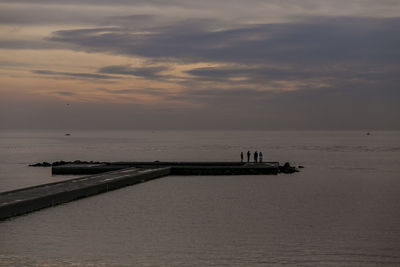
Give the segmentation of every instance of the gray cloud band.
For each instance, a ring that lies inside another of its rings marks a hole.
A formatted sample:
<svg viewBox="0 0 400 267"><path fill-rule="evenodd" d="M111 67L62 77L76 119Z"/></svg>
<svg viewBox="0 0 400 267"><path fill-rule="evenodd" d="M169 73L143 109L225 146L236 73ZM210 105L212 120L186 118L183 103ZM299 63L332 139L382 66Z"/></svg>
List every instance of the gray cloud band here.
<svg viewBox="0 0 400 267"><path fill-rule="evenodd" d="M342 18L333 19L317 19L314 23L310 21L294 24L287 23L281 24L248 25L241 28L217 31L209 31L192 23L186 26L182 23L163 28L161 32L157 30L144 34L120 27L65 30L55 32L46 40L54 42L73 44L78 49L89 51L101 51L124 55L141 56L158 59L167 58L188 62L205 61L212 61L249 64L262 63L274 63L299 65L330 64L342 61L376 63L398 63L400 57L397 52L400 45L400 40L395 37L400 35L400 19Z"/></svg>

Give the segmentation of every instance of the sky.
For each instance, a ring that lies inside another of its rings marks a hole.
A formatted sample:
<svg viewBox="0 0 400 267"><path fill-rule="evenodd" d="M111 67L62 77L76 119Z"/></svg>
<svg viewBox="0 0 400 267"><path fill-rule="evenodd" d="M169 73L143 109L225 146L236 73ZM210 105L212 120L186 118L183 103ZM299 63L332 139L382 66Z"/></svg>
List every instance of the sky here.
<svg viewBox="0 0 400 267"><path fill-rule="evenodd" d="M152 129L285 130L400 130L400 0L205 0L201 1L179 0L0 0L0 129Z"/></svg>

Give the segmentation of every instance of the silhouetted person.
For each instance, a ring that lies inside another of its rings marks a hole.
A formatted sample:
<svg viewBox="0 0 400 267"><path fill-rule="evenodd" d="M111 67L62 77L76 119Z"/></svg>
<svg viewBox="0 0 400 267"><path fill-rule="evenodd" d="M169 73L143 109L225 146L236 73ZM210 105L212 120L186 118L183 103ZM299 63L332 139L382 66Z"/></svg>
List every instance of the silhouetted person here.
<svg viewBox="0 0 400 267"><path fill-rule="evenodd" d="M259 161L261 164L263 160L263 156L262 152L259 152Z"/></svg>
<svg viewBox="0 0 400 267"><path fill-rule="evenodd" d="M256 150L254 153L254 162L257 163L258 161L258 153Z"/></svg>
<svg viewBox="0 0 400 267"><path fill-rule="evenodd" d="M247 153L247 163L249 163L250 162L250 158L251 154L249 150Z"/></svg>
<svg viewBox="0 0 400 267"><path fill-rule="evenodd" d="M240 153L241 163L243 163L243 152Z"/></svg>

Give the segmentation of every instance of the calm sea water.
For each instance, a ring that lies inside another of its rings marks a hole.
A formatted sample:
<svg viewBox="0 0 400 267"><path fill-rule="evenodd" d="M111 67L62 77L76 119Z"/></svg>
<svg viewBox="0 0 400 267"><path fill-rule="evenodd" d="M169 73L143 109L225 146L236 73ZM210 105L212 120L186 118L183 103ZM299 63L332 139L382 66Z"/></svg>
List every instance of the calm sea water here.
<svg viewBox="0 0 400 267"><path fill-rule="evenodd" d="M48 168L27 168L28 163L45 161L72 160L117 161L121 160L142 161L237 161L241 151L263 151L265 161L279 161L306 166L300 173L289 175L264 176L168 177L69 203L0 222L0 266L36 266L40 265L61 266L237 266L292 265L309 266L363 266L400 265L400 132L374 132L368 136L363 132L261 132L239 131L228 132L208 131L72 131L70 137L61 131L2 131L0 135L0 192L70 178L59 176L52 177Z"/></svg>

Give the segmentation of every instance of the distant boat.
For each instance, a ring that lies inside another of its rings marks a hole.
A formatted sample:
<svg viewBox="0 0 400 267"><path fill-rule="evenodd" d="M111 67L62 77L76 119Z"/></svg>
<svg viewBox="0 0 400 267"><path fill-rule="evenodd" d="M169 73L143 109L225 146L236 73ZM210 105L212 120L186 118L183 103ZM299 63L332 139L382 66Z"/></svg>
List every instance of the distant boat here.
<svg viewBox="0 0 400 267"><path fill-rule="evenodd" d="M369 132L367 132L366 135L371 135L371 133Z"/></svg>
<svg viewBox="0 0 400 267"><path fill-rule="evenodd" d="M64 135L69 136L72 134L67 133Z"/></svg>

